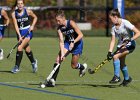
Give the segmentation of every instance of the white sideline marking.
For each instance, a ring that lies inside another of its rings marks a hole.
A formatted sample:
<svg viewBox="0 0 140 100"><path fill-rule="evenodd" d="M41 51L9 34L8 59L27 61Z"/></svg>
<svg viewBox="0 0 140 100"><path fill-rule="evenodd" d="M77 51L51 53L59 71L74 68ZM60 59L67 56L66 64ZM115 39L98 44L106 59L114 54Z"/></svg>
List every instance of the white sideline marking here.
<svg viewBox="0 0 140 100"><path fill-rule="evenodd" d="M70 81L65 80L67 81L63 80L65 81L57 81L57 83L74 83L72 82L77 83L108 83L108 81L85 81L87 80L81 81L76 81L70 80L72 81L68 80ZM13 81L14 82L10 81L12 82L8 82L4 81L6 82L0 82L2 83L6 83L17 84L18 82L18 84L31 83L38 83L42 81L23 81L19 82ZM133 82L140 82L140 80L133 80Z"/></svg>

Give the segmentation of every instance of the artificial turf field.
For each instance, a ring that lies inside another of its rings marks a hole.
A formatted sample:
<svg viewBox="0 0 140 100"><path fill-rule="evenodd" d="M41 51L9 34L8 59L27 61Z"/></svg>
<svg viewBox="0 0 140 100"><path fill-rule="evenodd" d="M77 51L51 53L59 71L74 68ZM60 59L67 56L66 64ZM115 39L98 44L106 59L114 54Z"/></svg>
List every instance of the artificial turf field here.
<svg viewBox="0 0 140 100"><path fill-rule="evenodd" d="M30 42L32 50L34 54L38 61L38 66L39 68L37 73L32 73L32 68L30 63L24 52L23 60L22 58L21 68L19 73L15 74L10 73L10 72L14 65L15 61L15 56L16 50L12 53L9 59L5 59L10 50L16 43L16 38L5 38L0 44L0 45L4 50L4 54L5 56L4 60L0 61L0 100L97 100L135 100L139 100L140 96L140 54L139 52L140 48L140 40L137 41L137 47L133 53L129 55L126 61L129 69L129 73L133 79L132 83L127 87L119 87L118 84L109 84L108 82L113 76L113 67L112 62L105 64L96 74L92 75L88 74L81 78L78 76L79 72L78 70L75 70L70 67L71 55L67 57L61 66L61 69L56 83L56 87L39 88L38 84L42 81L44 81L45 77L49 74L52 69L52 66L54 62L59 49L58 44L58 38L33 38L31 42ZM97 65L106 58L106 56L108 49L108 45L111 38L101 37L84 37L84 47L83 54L78 62L84 63L85 62L92 68ZM122 78L122 73L121 76Z"/></svg>

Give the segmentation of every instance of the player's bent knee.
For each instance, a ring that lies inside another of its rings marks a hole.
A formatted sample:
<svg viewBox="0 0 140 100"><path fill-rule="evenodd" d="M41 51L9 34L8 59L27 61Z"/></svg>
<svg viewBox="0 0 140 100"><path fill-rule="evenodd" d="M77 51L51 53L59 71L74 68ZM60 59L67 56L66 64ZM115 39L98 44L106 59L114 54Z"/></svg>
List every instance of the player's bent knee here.
<svg viewBox="0 0 140 100"><path fill-rule="evenodd" d="M119 56L118 55L114 55L113 58L113 60L115 60L119 59Z"/></svg>
<svg viewBox="0 0 140 100"><path fill-rule="evenodd" d="M18 51L22 51L24 49L20 46L18 46Z"/></svg>
<svg viewBox="0 0 140 100"><path fill-rule="evenodd" d="M71 66L74 70L75 69L77 68L77 64L71 64Z"/></svg>

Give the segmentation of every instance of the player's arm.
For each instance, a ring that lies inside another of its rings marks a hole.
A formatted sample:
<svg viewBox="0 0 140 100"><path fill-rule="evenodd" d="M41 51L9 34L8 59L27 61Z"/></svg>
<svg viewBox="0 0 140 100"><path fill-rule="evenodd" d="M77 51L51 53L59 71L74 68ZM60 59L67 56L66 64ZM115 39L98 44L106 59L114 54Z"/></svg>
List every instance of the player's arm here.
<svg viewBox="0 0 140 100"><path fill-rule="evenodd" d="M74 29L75 31L78 35L78 36L74 41L74 43L78 42L79 40L83 38L83 34L74 21L73 22L71 19L70 24Z"/></svg>
<svg viewBox="0 0 140 100"><path fill-rule="evenodd" d="M132 24L127 20L125 20L125 25L128 29L132 30L135 34L134 35L131 39L132 40L130 41L135 40L139 37L140 37L140 31Z"/></svg>
<svg viewBox="0 0 140 100"><path fill-rule="evenodd" d="M28 15L32 17L33 19L33 21L32 21L30 29L31 31L34 30L34 27L37 22L37 17L32 10L27 10Z"/></svg>
<svg viewBox="0 0 140 100"><path fill-rule="evenodd" d="M109 50L107 54L107 59L110 60L112 59L112 52L114 48L115 44L115 35L112 35L111 40L109 47Z"/></svg>
<svg viewBox="0 0 140 100"><path fill-rule="evenodd" d="M61 53L61 57L65 56L64 55L64 41L62 32L59 30L57 31L59 38L59 45Z"/></svg>
<svg viewBox="0 0 140 100"><path fill-rule="evenodd" d="M112 35L111 40L109 47L109 52L112 52L114 48L115 44L115 35Z"/></svg>
<svg viewBox="0 0 140 100"><path fill-rule="evenodd" d="M136 40L139 36L140 38L140 32L135 26L132 30L135 34L131 39L132 40Z"/></svg>
<svg viewBox="0 0 140 100"><path fill-rule="evenodd" d="M4 16L5 22L5 26L8 26L9 24L9 18L6 11L2 9L2 15Z"/></svg>
<svg viewBox="0 0 140 100"><path fill-rule="evenodd" d="M19 37L20 40L21 38L21 37L19 29L15 15L15 12L12 12L12 16L13 22L16 32Z"/></svg>

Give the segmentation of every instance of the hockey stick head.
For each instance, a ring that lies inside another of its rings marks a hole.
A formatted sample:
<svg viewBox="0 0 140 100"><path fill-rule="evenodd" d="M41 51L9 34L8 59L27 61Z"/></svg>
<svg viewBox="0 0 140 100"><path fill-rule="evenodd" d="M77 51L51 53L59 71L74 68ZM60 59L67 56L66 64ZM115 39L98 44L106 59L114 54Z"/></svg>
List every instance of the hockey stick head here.
<svg viewBox="0 0 140 100"><path fill-rule="evenodd" d="M94 74L95 72L95 71L89 68L88 70L89 74Z"/></svg>

